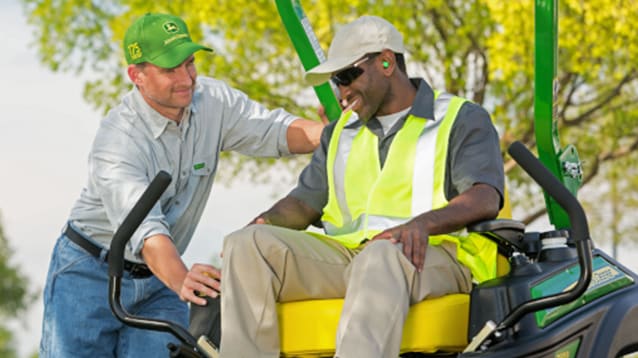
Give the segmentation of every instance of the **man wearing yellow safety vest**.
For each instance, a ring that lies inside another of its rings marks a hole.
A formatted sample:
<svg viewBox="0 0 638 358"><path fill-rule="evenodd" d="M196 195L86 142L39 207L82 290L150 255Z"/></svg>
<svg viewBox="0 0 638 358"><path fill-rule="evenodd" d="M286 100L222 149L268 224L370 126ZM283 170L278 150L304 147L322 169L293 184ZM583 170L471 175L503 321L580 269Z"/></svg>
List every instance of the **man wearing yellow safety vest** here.
<svg viewBox="0 0 638 358"><path fill-rule="evenodd" d="M222 286L222 357L279 357L279 338L276 303L308 299L345 297L336 338L337 357L398 357L403 325L410 305L429 297L470 291L472 280L482 281L496 276L496 248L492 243L478 236L453 235L470 223L496 217L503 202L504 172L497 133L487 112L478 105L447 93L432 90L423 79L411 79L406 75L403 38L393 25L378 17L364 16L342 27L336 34L329 49L327 61L306 73L306 80L313 85L332 80L339 90L344 109L341 118L324 129L320 146L300 176L298 186L270 209L257 217L251 225L225 238ZM319 221L325 233L300 231Z"/></svg>

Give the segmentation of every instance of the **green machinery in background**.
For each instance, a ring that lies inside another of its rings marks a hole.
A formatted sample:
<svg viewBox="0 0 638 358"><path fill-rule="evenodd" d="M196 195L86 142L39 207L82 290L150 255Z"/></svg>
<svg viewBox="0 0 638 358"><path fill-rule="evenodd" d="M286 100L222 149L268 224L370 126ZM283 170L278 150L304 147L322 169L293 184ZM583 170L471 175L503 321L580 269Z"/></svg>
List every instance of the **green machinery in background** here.
<svg viewBox="0 0 638 358"><path fill-rule="evenodd" d="M564 148L560 148L560 139L557 126L556 109L558 89L557 73L558 51L558 0L535 0L535 75L534 98L534 122L539 160L575 195L582 182L582 171L576 148L570 144ZM567 214L551 197L545 194L545 200L550 222L558 229L562 229L571 227Z"/></svg>
<svg viewBox="0 0 638 358"><path fill-rule="evenodd" d="M304 70L308 70L315 67L325 60L324 53L312 28L300 4L299 0L276 0L275 2L279 13L287 32L303 66ZM325 109L327 117L331 121L337 120L341 113L341 108L339 104L333 88L329 82L313 87L321 104Z"/></svg>

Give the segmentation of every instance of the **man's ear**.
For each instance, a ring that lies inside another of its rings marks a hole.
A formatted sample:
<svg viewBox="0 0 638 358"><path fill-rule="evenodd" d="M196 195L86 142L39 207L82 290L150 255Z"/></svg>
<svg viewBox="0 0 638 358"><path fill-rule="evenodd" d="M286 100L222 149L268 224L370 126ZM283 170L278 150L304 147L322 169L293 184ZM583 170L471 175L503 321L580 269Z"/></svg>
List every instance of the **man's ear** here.
<svg viewBox="0 0 638 358"><path fill-rule="evenodd" d="M394 69L396 62L396 58L394 54L391 50L384 50L381 54L381 61L383 69L385 73L390 74L394 71Z"/></svg>
<svg viewBox="0 0 638 358"><path fill-rule="evenodd" d="M142 72L140 67L134 64L130 64L127 69L128 76L132 83L136 85L137 86L141 85L142 81L142 77L141 74Z"/></svg>

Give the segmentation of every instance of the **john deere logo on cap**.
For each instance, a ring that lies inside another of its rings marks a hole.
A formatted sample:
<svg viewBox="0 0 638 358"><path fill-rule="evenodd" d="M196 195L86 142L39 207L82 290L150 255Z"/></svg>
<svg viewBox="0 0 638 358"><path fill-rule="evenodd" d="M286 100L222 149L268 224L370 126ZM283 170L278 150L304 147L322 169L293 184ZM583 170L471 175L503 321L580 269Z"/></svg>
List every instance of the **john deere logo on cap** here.
<svg viewBox="0 0 638 358"><path fill-rule="evenodd" d="M131 60L135 60L141 58L142 56L142 52L141 48L138 43L138 42L131 43L133 44L128 45L128 49Z"/></svg>
<svg viewBox="0 0 638 358"><path fill-rule="evenodd" d="M179 28L176 23L172 22L167 22L163 24L163 27L166 32L170 34L175 33L179 31Z"/></svg>

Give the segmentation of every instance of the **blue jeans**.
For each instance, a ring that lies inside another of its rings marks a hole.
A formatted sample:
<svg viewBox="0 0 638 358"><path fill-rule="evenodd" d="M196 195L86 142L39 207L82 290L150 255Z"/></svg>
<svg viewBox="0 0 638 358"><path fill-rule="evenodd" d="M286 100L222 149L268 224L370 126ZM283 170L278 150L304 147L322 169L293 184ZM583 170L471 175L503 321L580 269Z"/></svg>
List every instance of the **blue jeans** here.
<svg viewBox="0 0 638 358"><path fill-rule="evenodd" d="M108 265L104 260L93 257L62 234L58 240L53 251L44 293L44 310L40 351L40 358L80 357L168 357L169 352L166 346L169 342L180 343L170 334L130 327L122 323L112 314L108 301ZM142 279L132 279L127 271L123 274L121 300L123 306L131 315L172 321L184 327L188 326L188 306L179 297L154 276Z"/></svg>

